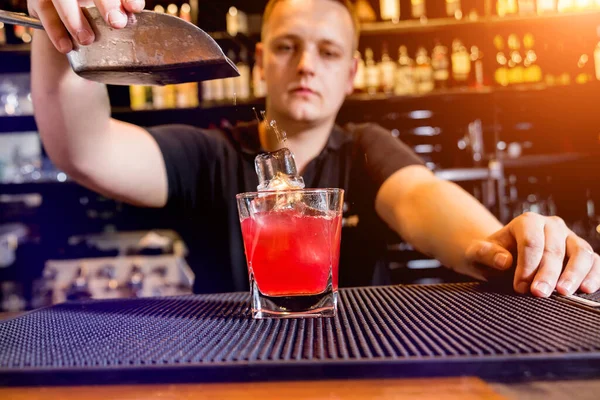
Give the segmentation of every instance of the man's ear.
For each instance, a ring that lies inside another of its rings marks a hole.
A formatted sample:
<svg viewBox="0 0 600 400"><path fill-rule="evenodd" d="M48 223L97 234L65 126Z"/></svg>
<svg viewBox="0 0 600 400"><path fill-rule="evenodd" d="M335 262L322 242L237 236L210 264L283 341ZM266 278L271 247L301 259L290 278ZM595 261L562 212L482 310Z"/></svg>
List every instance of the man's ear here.
<svg viewBox="0 0 600 400"><path fill-rule="evenodd" d="M257 42L255 48L255 62L259 69L261 79L263 80L265 79L264 75L263 60L263 50L264 46L262 42Z"/></svg>
<svg viewBox="0 0 600 400"><path fill-rule="evenodd" d="M351 95L354 91L354 79L357 71L358 65L358 58L356 54L352 59L351 65L349 73L347 85L346 90L346 95Z"/></svg>

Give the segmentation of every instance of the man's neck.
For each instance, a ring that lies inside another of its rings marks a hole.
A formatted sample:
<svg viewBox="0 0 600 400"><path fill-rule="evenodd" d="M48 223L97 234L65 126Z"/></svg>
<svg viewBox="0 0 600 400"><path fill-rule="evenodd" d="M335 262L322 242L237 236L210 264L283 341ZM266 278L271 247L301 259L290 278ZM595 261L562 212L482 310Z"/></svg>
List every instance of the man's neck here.
<svg viewBox="0 0 600 400"><path fill-rule="evenodd" d="M334 124L334 120L328 121L324 123L314 124L294 121L281 117L273 116L267 112L266 118L259 126L259 137L262 148L268 151L275 151L283 146L272 129L267 129L266 121L275 120L280 131L285 131L287 139L287 147L294 153L297 169L302 174L307 166L322 150L325 146Z"/></svg>

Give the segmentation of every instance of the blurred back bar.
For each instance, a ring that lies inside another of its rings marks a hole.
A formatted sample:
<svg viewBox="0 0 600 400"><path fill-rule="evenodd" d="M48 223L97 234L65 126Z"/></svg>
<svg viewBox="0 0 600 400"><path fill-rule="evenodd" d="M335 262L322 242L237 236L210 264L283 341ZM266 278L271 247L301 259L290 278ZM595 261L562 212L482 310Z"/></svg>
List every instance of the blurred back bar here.
<svg viewBox="0 0 600 400"><path fill-rule="evenodd" d="M600 251L600 183L598 179L600 147L600 0L356 0L361 20L361 33L357 55L361 58L355 93L348 97L338 116L338 124L375 122L390 130L392 135L410 146L441 177L457 182L482 202L503 222L529 209L547 215L560 214L572 229ZM123 231L148 232L159 228L168 234L152 239L161 245L129 248L129 255L169 248L181 240L193 249L197 228L173 222L165 211L136 208L113 201L84 189L51 164L40 142L32 112L29 82L31 30L0 24L0 238L11 237L13 251L0 268L0 282L24 301L5 302L12 309L44 304L38 279L48 274L48 260L88 257L94 251L107 258L121 254L88 241L88 235L118 236ZM260 41L260 19L266 0L219 1L215 0L168 1L148 0L145 8L177 15L209 32L241 70L240 78L162 87L108 87L114 118L143 126L181 123L207 128L256 119L253 109L265 109L265 89L255 67L255 44ZM147 269L134 263L125 265L73 264L73 287L88 287L92 270L113 286L109 293L129 292L137 279L171 280L160 292L176 293L174 286L185 288L190 279L187 267L166 259L162 268ZM390 233L387 266L395 283L452 281L446 270ZM105 272L123 267L122 276L130 281L127 291L111 281L122 272ZM27 11L25 1L16 1L11 11ZM28 234L16 234L19 226L26 226ZM170 275L172 263L179 270ZM177 257L184 253L170 252Z"/></svg>

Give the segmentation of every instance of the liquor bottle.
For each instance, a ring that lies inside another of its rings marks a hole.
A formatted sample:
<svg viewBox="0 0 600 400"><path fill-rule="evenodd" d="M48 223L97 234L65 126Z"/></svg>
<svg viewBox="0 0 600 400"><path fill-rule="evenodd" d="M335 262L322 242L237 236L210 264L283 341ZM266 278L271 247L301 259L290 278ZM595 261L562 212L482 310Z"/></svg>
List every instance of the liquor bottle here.
<svg viewBox="0 0 600 400"><path fill-rule="evenodd" d="M161 109L166 108L165 104L165 100L166 94L165 86L149 86L151 93L152 107L156 109ZM154 8L154 13L165 13L164 7L160 5L156 5Z"/></svg>
<svg viewBox="0 0 600 400"><path fill-rule="evenodd" d="M202 81L201 84L201 91L202 101L204 102L208 102L214 100L212 90L213 85L212 85L211 81Z"/></svg>
<svg viewBox="0 0 600 400"><path fill-rule="evenodd" d="M228 100L233 100L236 98L235 83L236 78L232 77L233 78L227 78L223 79L224 94L224 98ZM229 59L235 64L237 59L235 52L230 49L227 54Z"/></svg>
<svg viewBox="0 0 600 400"><path fill-rule="evenodd" d="M498 0L496 4L497 15L501 17L503 17L507 15L512 15L517 14L518 7L517 4L517 0Z"/></svg>
<svg viewBox="0 0 600 400"><path fill-rule="evenodd" d="M357 60L357 70L353 81L354 91L357 93L362 93L366 91L365 74L365 63L360 52L357 50L355 53L355 57Z"/></svg>
<svg viewBox="0 0 600 400"><path fill-rule="evenodd" d="M251 76L250 68L248 64L248 58L247 51L245 48L241 48L239 56L239 60L237 64L237 67L240 73L240 76L235 78L235 92L238 98L244 100L250 98L250 74Z"/></svg>
<svg viewBox="0 0 600 400"><path fill-rule="evenodd" d="M146 90L145 86L139 85L132 85L129 87L130 97L130 106L132 110L142 110L146 108Z"/></svg>
<svg viewBox="0 0 600 400"><path fill-rule="evenodd" d="M181 108L188 107L198 107L198 82L190 82L181 84L176 86L177 98L177 107ZM191 6L187 3L183 3L179 11L179 17L184 20L191 23L192 22L191 11Z"/></svg>
<svg viewBox="0 0 600 400"><path fill-rule="evenodd" d="M20 40L24 43L31 43L32 40L33 30L32 28L28 28L24 26L19 25L15 25L14 28L14 34L16 38Z"/></svg>
<svg viewBox="0 0 600 400"><path fill-rule="evenodd" d="M214 79L209 81L209 82L211 86L212 100L215 101L223 101L225 98L225 82L224 84L225 79Z"/></svg>
<svg viewBox="0 0 600 400"><path fill-rule="evenodd" d="M387 43L384 41L382 49L382 57L380 62L378 66L379 67L380 75L381 91L384 93L389 94L393 93L395 84L396 64L389 55L388 50Z"/></svg>
<svg viewBox="0 0 600 400"><path fill-rule="evenodd" d="M176 4L171 3L171 4L168 5L166 10L167 14L175 16L179 15L178 14L178 8Z"/></svg>
<svg viewBox="0 0 600 400"><path fill-rule="evenodd" d="M433 71L431 63L431 60L428 55L427 50L423 47L419 47L416 53L415 62L415 73L414 71L416 85L416 89L418 93L426 93L431 92L434 88Z"/></svg>
<svg viewBox="0 0 600 400"><path fill-rule="evenodd" d="M520 52L520 42L518 37L515 33L508 36L508 46L510 51L509 55L508 66L508 84L518 84L523 83L524 80L523 75L524 71L523 64L523 58Z"/></svg>
<svg viewBox="0 0 600 400"><path fill-rule="evenodd" d="M191 108L199 106L198 95L198 82L190 82L177 85L176 90L177 99L176 100L178 108Z"/></svg>
<svg viewBox="0 0 600 400"><path fill-rule="evenodd" d="M242 34L248 34L248 15L234 6L230 6L226 15L226 32L232 37L234 37L241 33Z"/></svg>
<svg viewBox="0 0 600 400"><path fill-rule="evenodd" d="M557 0L537 0L537 14L540 15L552 13L556 13L557 11Z"/></svg>
<svg viewBox="0 0 600 400"><path fill-rule="evenodd" d="M177 89L176 85L165 85L163 90L164 92L164 108L175 108L177 105ZM179 14L177 5L171 3L167 7L167 14L173 16L178 16Z"/></svg>
<svg viewBox="0 0 600 400"><path fill-rule="evenodd" d="M399 47L399 53L398 64L396 72L396 81L394 91L395 95L406 95L415 93L414 68L414 61L409 57L407 47L403 45Z"/></svg>
<svg viewBox="0 0 600 400"><path fill-rule="evenodd" d="M471 60L467 49L459 39L455 39L452 44L452 52L451 56L452 68L452 75L455 87L467 86L470 73L471 73Z"/></svg>
<svg viewBox="0 0 600 400"><path fill-rule="evenodd" d="M497 51L496 56L496 68L494 72L494 80L498 85L503 86L508 86L508 69L507 67L508 59L504 51L504 40L500 35L496 35L494 39L494 45Z"/></svg>
<svg viewBox="0 0 600 400"><path fill-rule="evenodd" d="M360 22L372 22L376 21L376 14L370 4L368 0L356 0L355 7L356 13Z"/></svg>
<svg viewBox="0 0 600 400"><path fill-rule="evenodd" d="M418 19L426 17L425 0L411 0L411 14L413 18Z"/></svg>
<svg viewBox="0 0 600 400"><path fill-rule="evenodd" d="M26 31L26 27L21 25L14 25L13 28L14 35L17 39L22 40L22 37Z"/></svg>
<svg viewBox="0 0 600 400"><path fill-rule="evenodd" d="M518 0L518 9L519 15L523 15L524 16L528 15L532 15L536 13L536 7L535 0Z"/></svg>
<svg viewBox="0 0 600 400"><path fill-rule="evenodd" d="M2 45L6 44L6 33L5 26L3 22L0 22L0 45Z"/></svg>
<svg viewBox="0 0 600 400"><path fill-rule="evenodd" d="M589 56L586 54L581 54L578 60L577 65L578 71L576 75L575 82L578 84L583 84L587 83L593 79L592 73L589 71L591 70L589 61Z"/></svg>
<svg viewBox="0 0 600 400"><path fill-rule="evenodd" d="M508 15L516 15L518 12L518 4L517 0L507 0L506 13Z"/></svg>
<svg viewBox="0 0 600 400"><path fill-rule="evenodd" d="M480 88L484 86L483 58L483 54L479 48L480 47L473 45L471 49L470 59L473 65L474 72L472 75L472 87Z"/></svg>
<svg viewBox="0 0 600 400"><path fill-rule="evenodd" d="M186 21L191 23L192 22L191 13L191 7L189 3L183 3L180 9L180 18Z"/></svg>
<svg viewBox="0 0 600 400"><path fill-rule="evenodd" d="M595 73L596 79L600 81L600 41L599 40L595 47L594 54ZM600 26L598 26L597 31L597 32L599 39L600 39Z"/></svg>
<svg viewBox="0 0 600 400"><path fill-rule="evenodd" d="M445 0L446 10L446 15L449 17L453 17L457 19L458 19L462 18L461 1L459 0Z"/></svg>
<svg viewBox="0 0 600 400"><path fill-rule="evenodd" d="M368 93L372 95L376 93L379 87L379 71L375 62L373 52L371 48L366 48L365 53L365 82Z"/></svg>
<svg viewBox="0 0 600 400"><path fill-rule="evenodd" d="M542 81L542 72L540 67L537 63L537 55L534 49L534 38L532 34L528 33L524 35L523 42L525 51L525 55L523 63L524 66L523 81L529 83L536 83Z"/></svg>
<svg viewBox="0 0 600 400"><path fill-rule="evenodd" d="M398 22L400 18L400 0L380 0L380 11L381 19L385 21L390 20L393 22Z"/></svg>
<svg viewBox="0 0 600 400"><path fill-rule="evenodd" d="M433 76L436 89L444 89L448 87L449 73L449 66L448 49L439 42L438 41L432 51L432 60Z"/></svg>

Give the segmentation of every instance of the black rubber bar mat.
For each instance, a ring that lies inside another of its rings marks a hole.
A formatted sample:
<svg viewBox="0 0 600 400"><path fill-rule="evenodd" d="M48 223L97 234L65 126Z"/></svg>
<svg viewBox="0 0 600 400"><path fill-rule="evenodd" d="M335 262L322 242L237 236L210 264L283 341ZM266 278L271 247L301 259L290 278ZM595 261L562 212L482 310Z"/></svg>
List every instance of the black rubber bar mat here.
<svg viewBox="0 0 600 400"><path fill-rule="evenodd" d="M448 376L468 375L493 380L557 376L562 378L600 375L600 310L557 298L542 299L490 291L478 283L461 284L391 286L342 289L339 294L339 312L337 318L315 319L253 320L249 313L249 295L244 293L122 300L108 300L64 303L0 323L0 384L9 385L158 382L196 382L334 378Z"/></svg>

